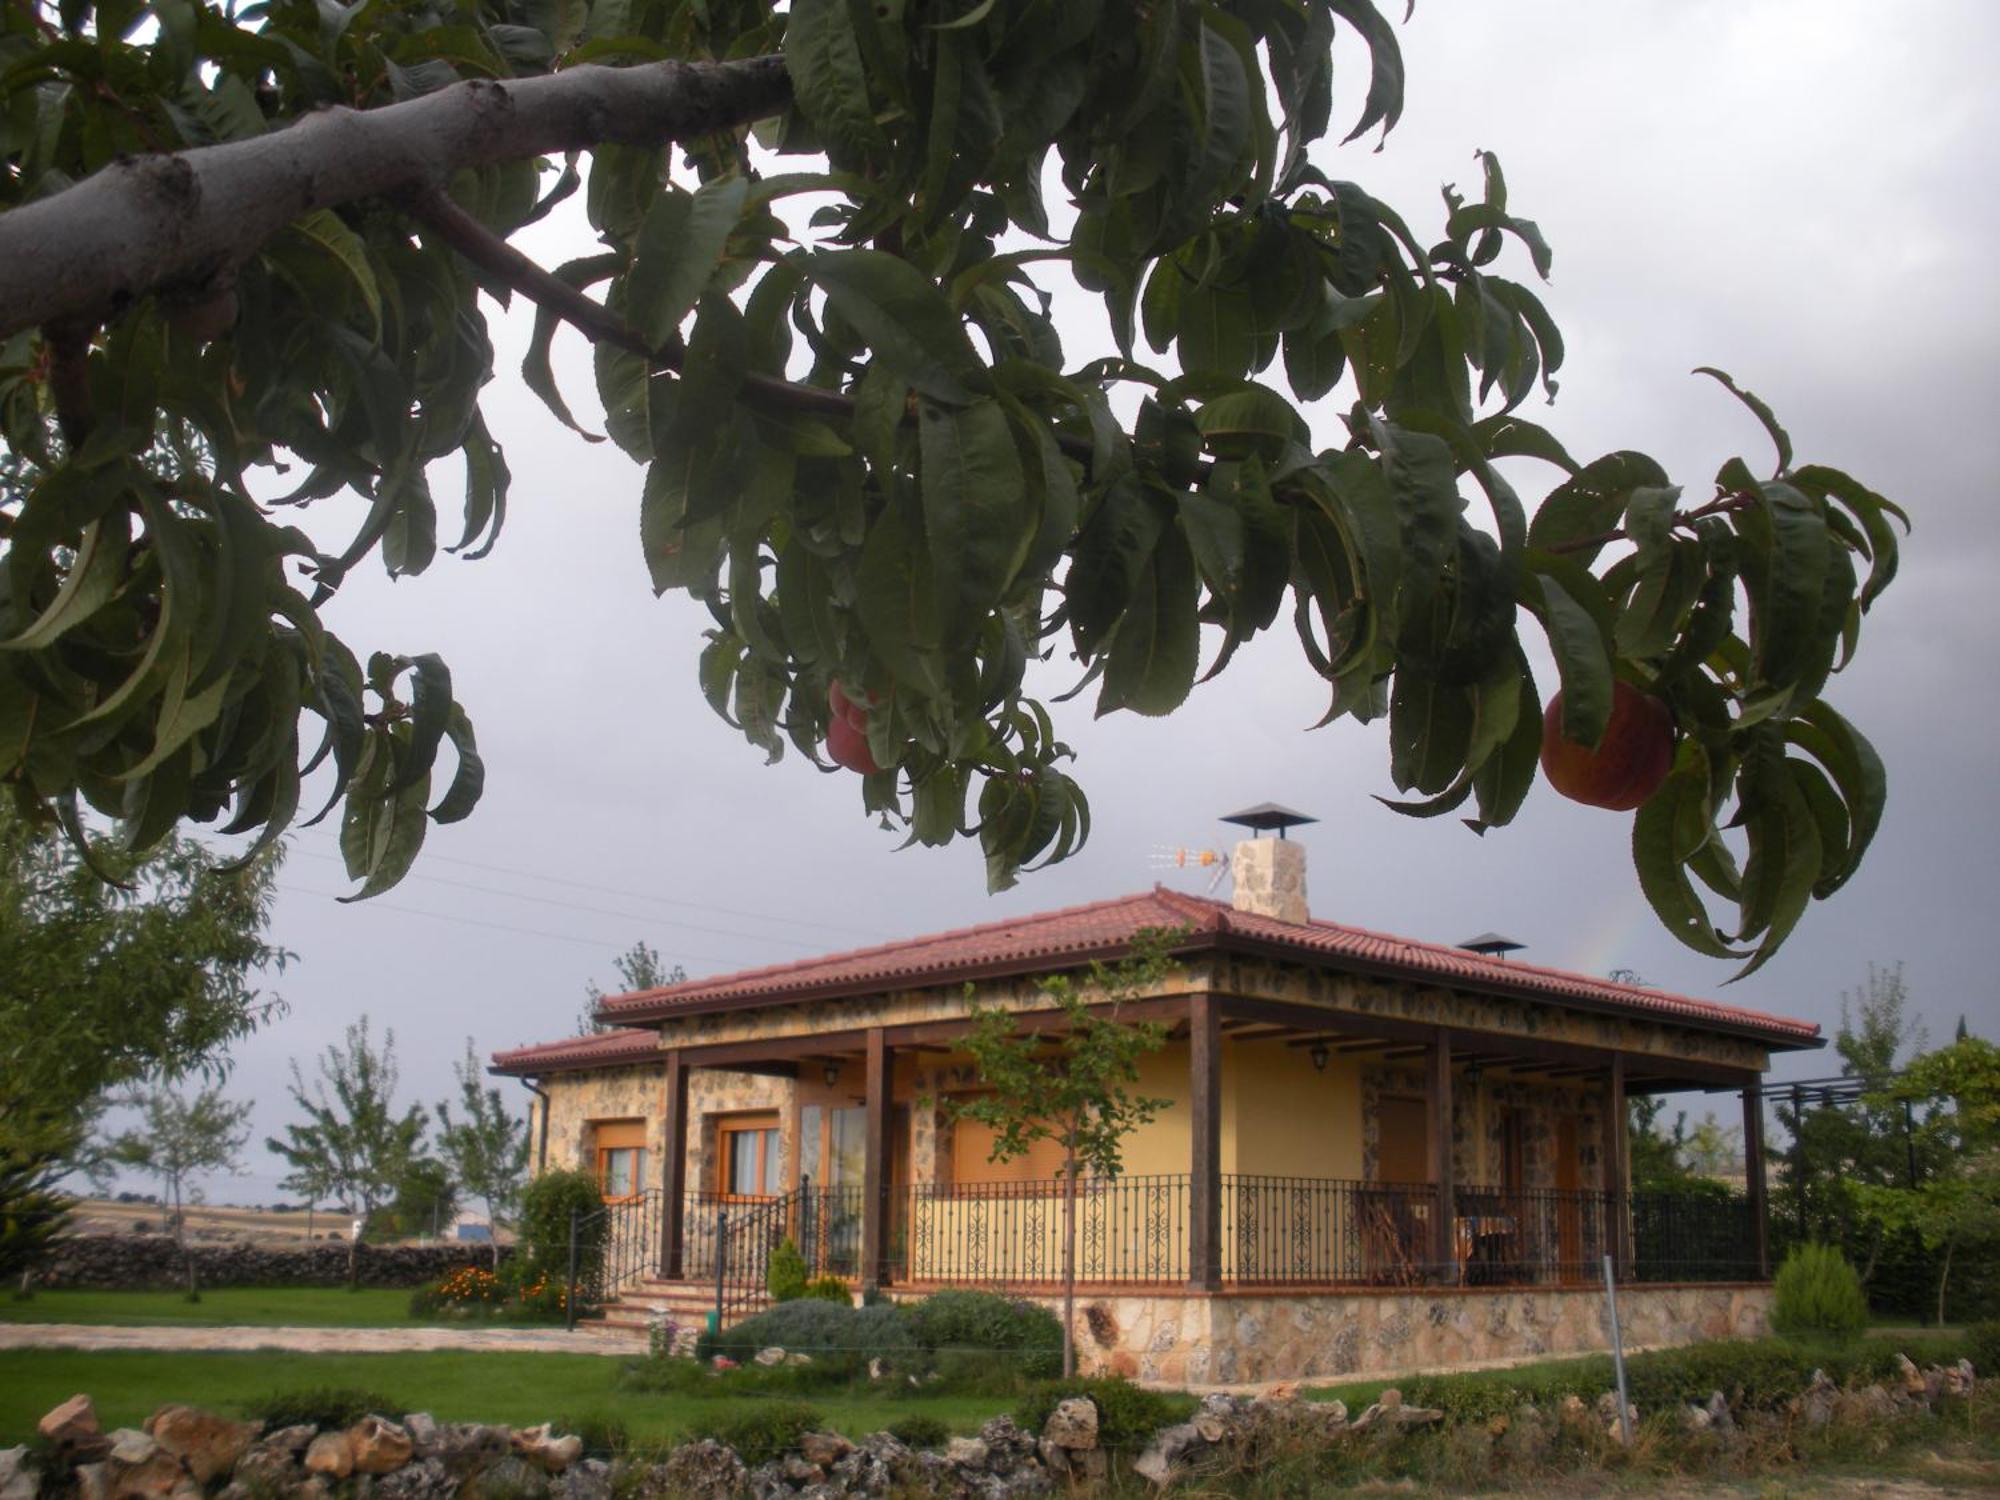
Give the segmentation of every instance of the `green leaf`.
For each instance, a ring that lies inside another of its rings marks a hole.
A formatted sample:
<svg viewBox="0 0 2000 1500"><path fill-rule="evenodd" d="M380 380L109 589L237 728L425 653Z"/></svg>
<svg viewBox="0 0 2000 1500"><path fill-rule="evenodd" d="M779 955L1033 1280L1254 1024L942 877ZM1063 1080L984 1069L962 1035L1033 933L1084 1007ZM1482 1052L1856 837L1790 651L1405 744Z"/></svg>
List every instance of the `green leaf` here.
<svg viewBox="0 0 2000 1500"><path fill-rule="evenodd" d="M1531 575L1530 590L1538 588L1539 600L1529 600L1544 627L1563 683L1563 736L1575 744L1594 747L1602 740L1612 708L1613 675L1609 650L1596 618L1556 578L1544 572Z"/></svg>
<svg viewBox="0 0 2000 1500"><path fill-rule="evenodd" d="M1369 47L1371 63L1370 83L1361 117L1344 141L1353 141L1379 122L1385 135L1397 124L1403 107L1404 65L1393 29L1371 0L1324 0L1328 8L1356 30Z"/></svg>
<svg viewBox="0 0 2000 1500"><path fill-rule="evenodd" d="M675 190L663 193L650 207L640 229L625 290L626 318L654 349L667 345L701 298L722 259L729 238L739 223L750 185L746 178L733 174L706 182L692 196Z"/></svg>
<svg viewBox="0 0 2000 1500"><path fill-rule="evenodd" d="M825 291L832 307L851 324L882 361L925 395L956 405L966 405L992 390L991 373L980 360L956 313L937 285L908 263L879 250L857 249L838 252L816 251L805 262L809 274Z"/></svg>
<svg viewBox="0 0 2000 1500"><path fill-rule="evenodd" d="M1700 898L1686 877L1684 851L1677 841L1677 830L1692 818L1706 827L1711 823L1708 760L1699 742L1688 736L1680 744L1674 769L1658 793L1636 810L1632 838L1633 863L1644 895L1664 926L1685 945L1706 956L1729 959L1746 957L1720 938Z"/></svg>
<svg viewBox="0 0 2000 1500"><path fill-rule="evenodd" d="M987 400L957 410L926 401L920 410L921 491L925 531L935 577L943 588L947 617L955 633L964 633L1003 597L1032 537L1034 517L1027 512L1025 475L1005 413L998 402Z"/></svg>
<svg viewBox="0 0 2000 1500"><path fill-rule="evenodd" d="M445 731L457 756L457 769L445 794L429 812L431 820L442 825L461 821L473 811L483 792L485 776L483 761L477 751L473 728L462 708L455 703L451 707Z"/></svg>
<svg viewBox="0 0 2000 1500"><path fill-rule="evenodd" d="M605 441L604 436L584 429L575 420L561 395L553 374L550 358L553 337L561 321L554 312L538 304L528 352L523 361L522 374L525 383L566 427L592 443ZM580 289L616 273L620 265L619 256L599 255L571 261L557 268L552 274L560 280Z"/></svg>
<svg viewBox="0 0 2000 1500"><path fill-rule="evenodd" d="M1166 715L1182 705L1194 683L1199 656L1198 587L1193 560L1185 538L1176 527L1162 529L1156 544L1137 577L1130 603L1109 642L1097 716L1123 708L1148 716Z"/></svg>
<svg viewBox="0 0 2000 1500"><path fill-rule="evenodd" d="M867 79L846 0L793 0L784 30L783 53L799 107L831 143L850 152L876 151L887 146L869 98Z"/></svg>
<svg viewBox="0 0 2000 1500"><path fill-rule="evenodd" d="M1815 758L1832 779L1846 805L1849 831L1843 858L1817 881L1813 893L1823 899L1842 887L1858 867L1878 828L1886 805L1886 771L1877 753L1865 737L1826 703L1815 699L1784 727L1787 740Z"/></svg>
<svg viewBox="0 0 2000 1500"><path fill-rule="evenodd" d="M942 687L939 657L943 641L938 587L923 538L909 525L899 505L887 506L868 533L855 576L856 609L871 648L897 678L930 692Z"/></svg>
<svg viewBox="0 0 2000 1500"><path fill-rule="evenodd" d="M1529 525L1529 546L1544 550L1559 548L1589 563L1606 543L1597 539L1618 528L1635 490L1642 487L1667 487L1669 478L1654 460L1637 452L1621 451L1596 459L1550 493Z"/></svg>
<svg viewBox="0 0 2000 1500"><path fill-rule="evenodd" d="M383 301L366 245L339 215L328 209L314 209L295 219L287 227L287 233L296 235L331 257L345 274L370 316L369 338L379 340L382 335Z"/></svg>
<svg viewBox="0 0 2000 1500"><path fill-rule="evenodd" d="M1789 435L1779 423L1769 405L1752 393L1739 387L1731 376L1717 368L1703 366L1695 368L1694 373L1710 376L1722 385L1752 412L1771 438L1778 455L1777 473L1782 475L1790 468L1792 460L1792 447Z"/></svg>

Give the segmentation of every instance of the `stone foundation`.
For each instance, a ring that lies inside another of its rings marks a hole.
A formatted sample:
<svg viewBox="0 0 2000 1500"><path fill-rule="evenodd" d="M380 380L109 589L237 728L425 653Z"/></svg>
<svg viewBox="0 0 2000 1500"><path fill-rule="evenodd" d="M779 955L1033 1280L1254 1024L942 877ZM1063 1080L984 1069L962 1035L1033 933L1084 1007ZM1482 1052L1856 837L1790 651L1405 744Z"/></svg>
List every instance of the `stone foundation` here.
<svg viewBox="0 0 2000 1500"><path fill-rule="evenodd" d="M1102 1296L1079 1290L1077 1334L1079 1364L1084 1371L1173 1384L1228 1384L1393 1374L1493 1361L1590 1353L1609 1349L1609 1324L1601 1289L1529 1289L1190 1295L1158 1293ZM1759 1337L1768 1332L1770 1286L1738 1283L1620 1288L1617 1305L1627 1348L1654 1347L1711 1339ZM1035 1297L1060 1313L1060 1298Z"/></svg>

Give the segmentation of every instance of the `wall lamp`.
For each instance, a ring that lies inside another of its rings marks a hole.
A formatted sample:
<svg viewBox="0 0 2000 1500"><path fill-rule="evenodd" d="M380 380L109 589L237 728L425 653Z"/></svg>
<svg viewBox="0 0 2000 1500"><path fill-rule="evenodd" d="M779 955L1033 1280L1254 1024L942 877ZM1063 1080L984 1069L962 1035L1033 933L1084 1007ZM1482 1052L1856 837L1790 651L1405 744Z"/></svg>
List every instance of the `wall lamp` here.
<svg viewBox="0 0 2000 1500"><path fill-rule="evenodd" d="M823 1066L823 1078L826 1085L831 1088L838 1083L842 1070L842 1064L836 1060L829 1060Z"/></svg>
<svg viewBox="0 0 2000 1500"><path fill-rule="evenodd" d="M1308 1055L1313 1067L1317 1071L1323 1072L1327 1066L1330 1056L1328 1047L1324 1041L1316 1041L1309 1051Z"/></svg>

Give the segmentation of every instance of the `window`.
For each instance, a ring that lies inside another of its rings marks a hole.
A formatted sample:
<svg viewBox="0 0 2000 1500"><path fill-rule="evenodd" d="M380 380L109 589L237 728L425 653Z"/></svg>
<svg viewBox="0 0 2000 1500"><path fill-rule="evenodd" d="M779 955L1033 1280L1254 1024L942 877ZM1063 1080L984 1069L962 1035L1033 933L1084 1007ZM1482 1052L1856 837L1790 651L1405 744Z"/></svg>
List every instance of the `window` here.
<svg viewBox="0 0 2000 1500"><path fill-rule="evenodd" d="M778 1128L772 1116L761 1116L720 1124L718 1146L719 1191L726 1196L741 1198L775 1197L783 1192Z"/></svg>
<svg viewBox="0 0 2000 1500"><path fill-rule="evenodd" d="M645 1125L644 1121L606 1121L593 1123L592 1131L596 1150L596 1173L601 1193L608 1202L636 1198L645 1191L646 1168Z"/></svg>

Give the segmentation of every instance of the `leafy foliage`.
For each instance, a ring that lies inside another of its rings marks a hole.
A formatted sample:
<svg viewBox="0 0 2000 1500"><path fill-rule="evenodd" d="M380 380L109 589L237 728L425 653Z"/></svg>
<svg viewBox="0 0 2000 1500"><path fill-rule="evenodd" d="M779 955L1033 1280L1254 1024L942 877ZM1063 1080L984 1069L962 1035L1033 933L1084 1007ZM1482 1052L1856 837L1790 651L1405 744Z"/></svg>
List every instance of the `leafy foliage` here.
<svg viewBox="0 0 2000 1500"><path fill-rule="evenodd" d="M0 209L50 201L118 157L252 138L331 104L383 114L465 79L504 80L588 63L782 56L792 102L758 128L760 145L802 169L770 175L725 96L681 131L685 170L664 145L588 143L544 190L533 158L438 174L452 213L412 195L315 208L205 284L141 287L78 326L7 330L0 352L8 564L0 574L0 769L28 809L78 830L78 799L119 820L127 847L149 849L186 817L270 840L306 805L301 777L321 766L360 895L401 879L431 825L467 815L484 779L471 727L436 656L353 652L317 611L371 552L397 577L433 564L440 522L429 467L456 454L466 476L457 554L483 556L503 523L510 475L477 402L493 356L478 295L531 291L540 307L523 378L572 427L548 357L559 315L590 327L606 436L645 468L638 530L655 590L686 589L711 612L701 691L763 753L819 755L841 693L866 709L862 804L928 845L976 835L994 887L1083 843L1089 810L1027 664L1066 653L1105 713L1169 714L1259 632L1288 627L1329 690L1328 718L1387 719L1398 811L1432 817L1472 805L1477 832L1511 821L1533 784L1543 716L1520 629L1541 631L1559 668L1562 735L1595 746L1621 679L1667 702L1681 733L1672 775L1633 818L1637 880L1668 930L1702 953L1765 962L1807 909L1853 875L1883 814L1884 768L1822 693L1896 569L1900 507L1842 471L1800 460L1769 407L1715 370L1775 450L1768 474L1733 456L1689 500L1657 461L1628 448L1580 461L1518 410L1538 386L1553 396L1564 344L1537 290L1552 252L1486 153L1476 195L1448 186L1431 232L1329 169L1336 38L1365 47L1370 65L1348 140L1397 123L1404 75L1394 30L1369 0L795 4L783 14L745 0L581 0L564 7L259 7L254 23L180 0L158 27L135 29L94 4L27 0L0 13ZM552 273L571 294L602 286L601 304L579 315L495 249L577 188L601 249ZM324 545L254 503L252 474L292 458L306 466L282 499L302 506L350 491L366 508L352 539ZM1065 274L1102 299L1105 357L1076 362L1051 314L1048 279ZM1515 489L1518 460L1556 471L1537 504ZM1043 202L1052 171L1071 207Z"/></svg>
<svg viewBox="0 0 2000 1500"><path fill-rule="evenodd" d="M278 1392L246 1405L244 1415L272 1430L290 1426L309 1425L324 1429L347 1429L369 1414L394 1414L406 1410L404 1404L365 1389L349 1387L316 1387Z"/></svg>
<svg viewBox="0 0 2000 1500"><path fill-rule="evenodd" d="M1013 1418L1024 1430L1039 1433L1060 1401L1081 1397L1089 1399L1099 1412L1099 1445L1115 1452L1136 1449L1161 1428L1189 1419L1196 1407L1194 1398L1183 1393L1153 1390L1116 1377L1043 1381L1017 1408Z"/></svg>
<svg viewBox="0 0 2000 1500"><path fill-rule="evenodd" d="M190 1099L167 1087L157 1087L125 1096L121 1101L140 1111L139 1128L122 1132L108 1143L106 1154L113 1163L155 1178L163 1187L176 1240L186 1249L184 1207L188 1177L195 1172L241 1172L240 1151L249 1138L250 1104L225 1101L219 1088L202 1089ZM189 1290L194 1290L194 1268L191 1256L187 1263Z"/></svg>
<svg viewBox="0 0 2000 1500"><path fill-rule="evenodd" d="M604 1206L599 1186L590 1173L573 1170L554 1170L538 1173L523 1190L519 1234L520 1244L529 1264L539 1271L566 1278L573 1217L579 1223L578 1272L580 1281L593 1281L604 1252L604 1229L601 1217L593 1217Z"/></svg>
<svg viewBox="0 0 2000 1500"><path fill-rule="evenodd" d="M852 1293L847 1283L835 1274L823 1274L806 1282L801 1294L803 1298L830 1302L851 1306Z"/></svg>
<svg viewBox="0 0 2000 1500"><path fill-rule="evenodd" d="M613 959L613 965L622 986L621 993L629 993L657 988L685 980L687 976L684 966L676 963L670 967L664 964L658 951L642 939ZM578 1015L578 1035L598 1034L614 1028L597 1018L598 1008L606 998L606 994L593 979L587 983L585 1001Z"/></svg>
<svg viewBox="0 0 2000 1500"><path fill-rule="evenodd" d="M806 1295L807 1277L806 1263L795 1242L788 1235L770 1252L766 1272L766 1289L774 1302L781 1303L800 1299Z"/></svg>
<svg viewBox="0 0 2000 1500"><path fill-rule="evenodd" d="M917 1342L934 1351L966 1351L982 1355L1004 1354L1026 1374L1036 1378L1056 1375L1061 1355L1061 1324L1054 1314L1040 1305L978 1291L953 1289L935 1293L910 1307Z"/></svg>
<svg viewBox="0 0 2000 1500"><path fill-rule="evenodd" d="M776 1459L797 1446L803 1434L824 1428L825 1418L819 1410L807 1404L788 1401L760 1401L736 1410L707 1415L693 1424L692 1436L711 1438L735 1450L747 1465L755 1466Z"/></svg>
<svg viewBox="0 0 2000 1500"><path fill-rule="evenodd" d="M55 1187L67 1169L63 1156L45 1149L35 1150L17 1141L0 1140L0 1278L11 1280L42 1265L68 1231L73 1201Z"/></svg>
<svg viewBox="0 0 2000 1500"><path fill-rule="evenodd" d="M346 1028L344 1045L328 1045L319 1062L318 1075L310 1090L295 1060L289 1090L293 1103L305 1116L304 1122L285 1126L285 1139L267 1138L266 1146L292 1169L280 1186L311 1199L344 1202L366 1221L398 1191L420 1146L427 1119L421 1106L413 1104L399 1112L394 1099L398 1082L393 1030L385 1032L379 1051L372 1041L366 1015ZM349 1241L349 1262L352 1275L357 1237Z"/></svg>
<svg viewBox="0 0 2000 1500"><path fill-rule="evenodd" d="M438 1124L438 1151L451 1176L466 1195L483 1203L496 1233L494 1243L497 1264L499 1226L513 1221L526 1173L528 1153L527 1121L517 1118L498 1089L485 1083L483 1069L469 1037L463 1058L454 1067L459 1090L457 1118L449 1101L440 1101L433 1110Z"/></svg>
<svg viewBox="0 0 2000 1500"><path fill-rule="evenodd" d="M1834 1247L1806 1243L1793 1250L1778 1269L1774 1283L1772 1327L1783 1334L1852 1337L1866 1327L1868 1314L1867 1302L1855 1270Z"/></svg>

